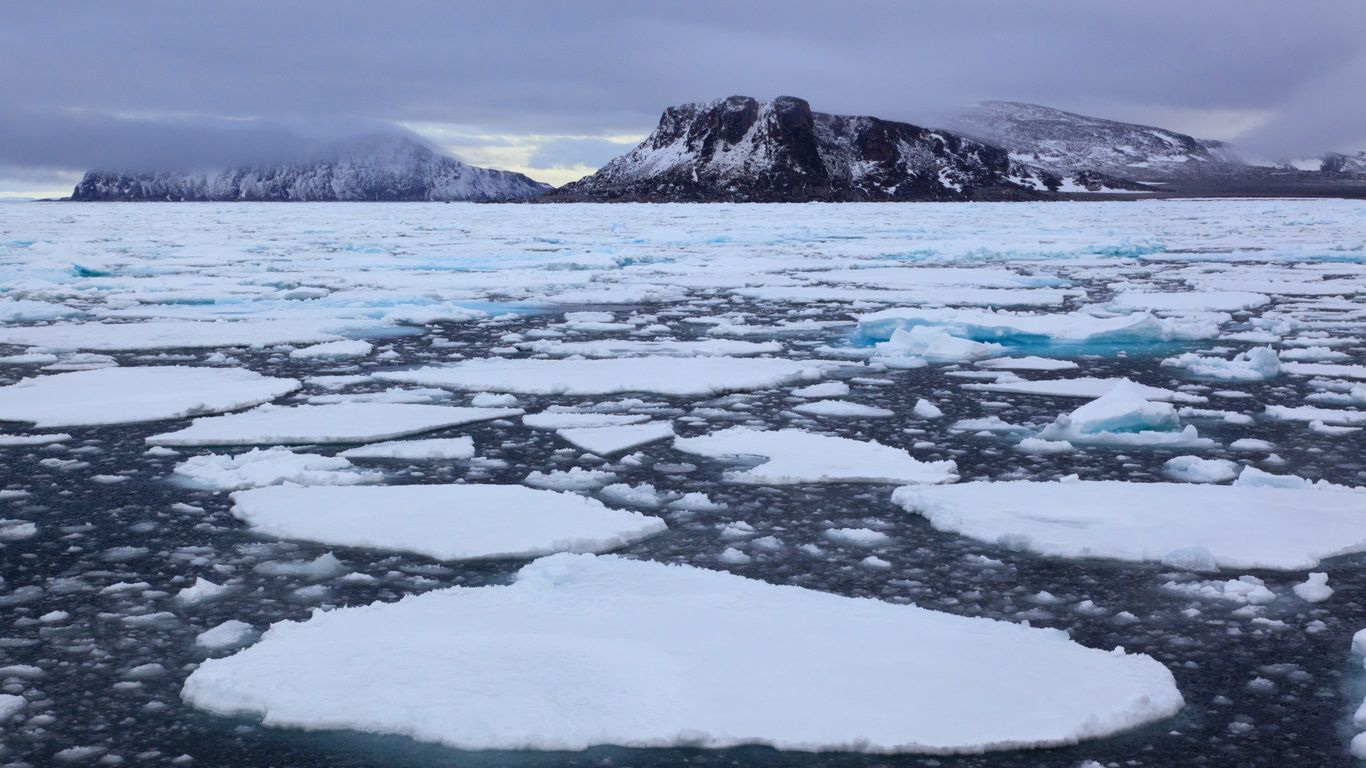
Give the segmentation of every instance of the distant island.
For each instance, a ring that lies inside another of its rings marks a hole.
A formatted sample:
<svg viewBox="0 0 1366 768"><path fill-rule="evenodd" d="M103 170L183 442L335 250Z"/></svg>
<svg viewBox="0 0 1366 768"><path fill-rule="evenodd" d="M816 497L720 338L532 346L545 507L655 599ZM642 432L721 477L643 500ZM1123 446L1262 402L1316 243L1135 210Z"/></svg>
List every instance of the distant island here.
<svg viewBox="0 0 1366 768"><path fill-rule="evenodd" d="M224 169L90 171L69 197L74 201L295 201L790 202L1029 200L1182 196L1311 196L1366 197L1366 152L1349 155L1329 153L1314 159L1273 162L1259 160L1224 142L1202 140L1170 130L1101 119L1021 102L982 102L954 116L948 129L933 129L879 118L814 113L805 100L787 96L764 102L744 95L666 108L655 130L639 145L591 175L556 189L518 173L470 166L405 136L371 136L327 147L297 160Z"/></svg>

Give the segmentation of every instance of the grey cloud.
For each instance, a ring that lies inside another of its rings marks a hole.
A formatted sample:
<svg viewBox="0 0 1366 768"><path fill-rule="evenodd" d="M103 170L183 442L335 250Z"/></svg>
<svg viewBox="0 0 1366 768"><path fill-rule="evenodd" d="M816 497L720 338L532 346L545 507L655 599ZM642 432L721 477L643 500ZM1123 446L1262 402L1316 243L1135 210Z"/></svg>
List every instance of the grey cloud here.
<svg viewBox="0 0 1366 768"><path fill-rule="evenodd" d="M1265 110L1273 116L1251 139L1272 152L1313 151L1366 139L1358 63L1366 50L1366 4L1353 0L1224 0L1117 3L1070 0L951 2L882 0L653 3L619 0L564 4L513 0L484 4L413 0L391 2L144 2L67 2L8 4L0 31L0 93L6 136L21 132L23 158L8 150L0 162L39 165L67 157L135 157L163 145L170 156L196 155L206 144L287 146L297 126L350 126L383 122L443 122L497 134L588 135L648 132L663 106L733 94L803 96L821 110L925 121L955 105L988 98L1028 100L1083 112L1128 105L1181 109ZM257 140L224 127L243 120L255 127ZM92 115L105 115L114 137L102 136ZM117 123L120 114L147 118ZM57 146L81 141L79 152Z"/></svg>

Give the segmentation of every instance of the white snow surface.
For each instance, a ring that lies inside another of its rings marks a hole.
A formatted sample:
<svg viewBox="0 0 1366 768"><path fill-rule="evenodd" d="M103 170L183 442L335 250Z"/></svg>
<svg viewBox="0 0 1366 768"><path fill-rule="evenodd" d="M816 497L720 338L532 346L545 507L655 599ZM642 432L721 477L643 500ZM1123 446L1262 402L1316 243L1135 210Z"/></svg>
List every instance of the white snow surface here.
<svg viewBox="0 0 1366 768"><path fill-rule="evenodd" d="M103 368L28 378L0 389L0 420L32 422L37 427L79 426L154 421L235 410L260 404L297 390L301 386L297 379L266 377L245 369L180 366L140 366Z"/></svg>
<svg viewBox="0 0 1366 768"><path fill-rule="evenodd" d="M713 458L743 460L749 457L758 457L765 460L753 468L725 472L726 481L755 484L787 484L820 482L941 483L955 482L958 477L956 464L952 460L920 462L904 450L872 441L865 441L804 431L799 429L757 430L746 427L733 427L728 429L696 437L675 439L674 446L677 450Z"/></svg>
<svg viewBox="0 0 1366 768"><path fill-rule="evenodd" d="M580 555L556 555L525 565L510 586L446 589L393 602L317 613L307 621L275 623L259 643L230 657L206 661L187 679L181 696L192 705L218 714L258 716L268 726L397 734L465 749L580 750L594 745L720 747L759 743L786 750L951 753L1065 744L1101 737L1169 717L1185 704L1169 672L1150 657L1084 648L1061 632L771 584L693 567Z"/></svg>
<svg viewBox="0 0 1366 768"><path fill-rule="evenodd" d="M924 515L936 529L958 533L981 542L1053 557L1159 562L1194 570L1235 569L1307 570L1316 566L1322 559L1366 550L1366 495L1349 491L1113 481L1077 481L1055 482L1010 481L1002 482L973 482L941 487L905 486L894 491L892 501L910 512Z"/></svg>
<svg viewBox="0 0 1366 768"><path fill-rule="evenodd" d="M631 511L612 509L595 500L571 493L507 485L454 484L440 485L269 487L233 493L233 514L260 534L340 546L364 547L413 552L443 560L531 557L557 552L604 552L666 530L664 521Z"/></svg>
<svg viewBox="0 0 1366 768"><path fill-rule="evenodd" d="M326 405L305 405L285 407L265 407L237 414L197 419L182 430L150 436L146 440L147 444L167 446L362 443L393 439L419 433L476 422L521 415L521 409L459 407L398 403L338 403Z"/></svg>

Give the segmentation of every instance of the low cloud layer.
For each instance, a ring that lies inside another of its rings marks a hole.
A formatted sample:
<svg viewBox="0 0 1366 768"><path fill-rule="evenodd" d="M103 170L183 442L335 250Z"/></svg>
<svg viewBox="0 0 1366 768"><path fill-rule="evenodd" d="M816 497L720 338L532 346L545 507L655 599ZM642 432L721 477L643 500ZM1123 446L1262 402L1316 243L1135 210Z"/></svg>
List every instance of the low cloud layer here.
<svg viewBox="0 0 1366 768"><path fill-rule="evenodd" d="M820 110L929 122L958 105L993 98L1023 100L1240 141L1271 157L1366 147L1366 3L1348 0L1293 3L1265 0L1124 3L982 1L721 2L463 3L411 0L381 5L365 2L240 2L31 3L9 5L0 36L0 137L0 167L43 173L130 164L175 164L294 152L316 136L397 124L435 126L428 138L440 147L465 146L469 161L515 146L520 170L592 168L619 151L620 137L647 133L665 105L733 94L803 96ZM441 132L491 137L481 144L442 142Z"/></svg>

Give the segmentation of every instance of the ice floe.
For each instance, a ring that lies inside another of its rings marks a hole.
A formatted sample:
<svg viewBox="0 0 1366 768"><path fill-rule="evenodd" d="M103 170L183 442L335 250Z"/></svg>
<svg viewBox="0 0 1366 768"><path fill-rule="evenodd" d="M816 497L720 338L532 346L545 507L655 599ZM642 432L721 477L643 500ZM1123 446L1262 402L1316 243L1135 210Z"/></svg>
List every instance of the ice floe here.
<svg viewBox="0 0 1366 768"><path fill-rule="evenodd" d="M675 435L671 422L652 422L648 423L613 426L583 427L559 429L556 433L559 437L581 449L602 456L608 456L671 437Z"/></svg>
<svg viewBox="0 0 1366 768"><path fill-rule="evenodd" d="M284 407L264 407L240 413L197 419L181 430L154 435L146 439L147 444L164 446L233 445L283 445L376 442L470 423L521 415L521 409L474 408L415 404L377 403L341 403L326 405L307 405Z"/></svg>
<svg viewBox="0 0 1366 768"><path fill-rule="evenodd" d="M209 454L192 457L176 465L174 475L190 485L213 490L231 491L280 484L309 485L351 485L382 480L381 474L356 470L347 458L295 452L280 446L264 450L255 449L236 455Z"/></svg>
<svg viewBox="0 0 1366 768"><path fill-rule="evenodd" d="M275 623L258 644L227 658L204 661L183 685L182 697L194 706L224 715L251 715L274 727L345 729L405 736L465 749L580 750L594 745L717 747L760 744L787 750L945 753L1066 744L1110 735L1173 715L1184 703L1168 670L1150 657L1084 648L1060 632L776 585L697 568L582 555L558 555L525 566L510 586L447 589L390 603L318 613L307 621ZM396 695L413 706L394 706Z"/></svg>
<svg viewBox="0 0 1366 768"><path fill-rule="evenodd" d="M528 557L556 552L604 552L664 531L664 521L634 512L609 508L595 500L569 493L507 485L455 484L451 485L347 486L276 486L233 493L233 513L260 534L340 546L363 547L413 552L444 560Z"/></svg>
<svg viewBox="0 0 1366 768"><path fill-rule="evenodd" d="M908 511L925 516L936 529L954 532L982 542L1052 557L1087 558L1160 562L1192 570L1237 569L1308 570L1327 557L1366 551L1366 494L1348 491L1112 481L1077 481L1055 482L1007 481L966 483L942 486L905 486L894 491L893 501Z"/></svg>
<svg viewBox="0 0 1366 768"><path fill-rule="evenodd" d="M42 428L154 421L235 410L260 404L297 390L301 384L295 379L267 377L244 369L179 366L141 366L104 368L28 378L0 389L0 420L30 422Z"/></svg>
<svg viewBox="0 0 1366 768"><path fill-rule="evenodd" d="M794 382L820 380L824 368L837 363L766 358L694 357L656 357L575 360L511 359L493 358L414 370L376 373L376 377L383 380L459 389L546 395L594 395L643 392L677 396L702 396L729 392L770 388Z"/></svg>
<svg viewBox="0 0 1366 768"><path fill-rule="evenodd" d="M946 483L958 480L957 467L952 460L920 462L904 450L872 441L863 441L795 429L757 430L746 427L734 427L717 432L692 438L675 438L674 447L680 451L719 459L744 460L748 457L761 457L763 462L749 469L726 471L726 481L756 484L782 484L828 482L919 483Z"/></svg>

